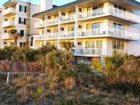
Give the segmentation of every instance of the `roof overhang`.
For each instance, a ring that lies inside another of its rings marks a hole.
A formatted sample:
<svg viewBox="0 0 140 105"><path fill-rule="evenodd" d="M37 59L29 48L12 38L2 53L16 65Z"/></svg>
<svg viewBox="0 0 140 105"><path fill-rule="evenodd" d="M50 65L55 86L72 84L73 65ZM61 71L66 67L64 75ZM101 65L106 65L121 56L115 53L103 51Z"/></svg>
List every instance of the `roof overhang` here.
<svg viewBox="0 0 140 105"><path fill-rule="evenodd" d="M14 1L10 0L2 5L5 7L9 7L17 4L17 1Z"/></svg>
<svg viewBox="0 0 140 105"><path fill-rule="evenodd" d="M62 11L67 9L70 8L71 8L77 5L81 5L85 3L92 2L98 3L109 2L118 4L123 6L124 7L130 8L132 10L140 10L140 2L133 0L77 0L75 1L70 3L60 6L53 8L52 9L37 13L33 15L33 17L40 18L44 18L45 16L45 15L58 12L58 11Z"/></svg>

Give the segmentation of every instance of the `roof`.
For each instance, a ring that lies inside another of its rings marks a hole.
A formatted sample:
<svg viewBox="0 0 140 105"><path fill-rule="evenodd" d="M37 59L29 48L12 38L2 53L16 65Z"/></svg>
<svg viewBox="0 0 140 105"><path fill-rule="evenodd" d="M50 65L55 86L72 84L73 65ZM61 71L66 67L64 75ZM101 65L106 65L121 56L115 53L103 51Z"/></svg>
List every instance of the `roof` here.
<svg viewBox="0 0 140 105"><path fill-rule="evenodd" d="M9 0L2 5L5 6L12 4L10 3L15 3L20 2L29 3L29 2L18 0L13 1L15 0ZM32 5L40 6L41 5L30 3Z"/></svg>
<svg viewBox="0 0 140 105"><path fill-rule="evenodd" d="M95 0L77 0L75 1L61 6L54 7L51 9L41 12L34 14L33 17L37 17L45 15L48 13L49 13L60 10L65 8L75 6L73 5L78 5L78 4L90 1L97 1ZM140 2L139 2L135 0L125 0L137 6L140 6ZM110 1L112 0L108 0ZM99 1L100 0L98 0L98 1Z"/></svg>

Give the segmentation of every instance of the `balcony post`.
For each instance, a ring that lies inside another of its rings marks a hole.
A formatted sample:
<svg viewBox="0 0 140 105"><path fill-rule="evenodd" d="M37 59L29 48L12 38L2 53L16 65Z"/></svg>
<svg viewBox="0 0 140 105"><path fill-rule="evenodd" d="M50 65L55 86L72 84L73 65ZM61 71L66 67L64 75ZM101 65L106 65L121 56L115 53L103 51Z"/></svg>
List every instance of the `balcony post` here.
<svg viewBox="0 0 140 105"><path fill-rule="evenodd" d="M76 4L76 10L74 18L75 18L75 24L74 29L75 27L74 36L74 45L77 46L77 33L78 29L77 28L78 24L77 20L78 12L78 6Z"/></svg>
<svg viewBox="0 0 140 105"><path fill-rule="evenodd" d="M60 24L61 20L60 21L61 17L61 11L59 11L58 14L58 29L57 42L57 47L59 50L60 46L60 33L61 35L60 30L61 32L60 28Z"/></svg>

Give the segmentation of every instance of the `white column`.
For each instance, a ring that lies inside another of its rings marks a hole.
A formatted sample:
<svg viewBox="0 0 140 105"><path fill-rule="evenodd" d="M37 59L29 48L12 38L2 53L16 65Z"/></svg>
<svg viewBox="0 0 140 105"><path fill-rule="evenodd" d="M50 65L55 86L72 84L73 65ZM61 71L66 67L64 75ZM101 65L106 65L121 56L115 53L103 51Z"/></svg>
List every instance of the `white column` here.
<svg viewBox="0 0 140 105"><path fill-rule="evenodd" d="M58 14L59 15L58 18L58 30L57 43L57 47L59 50L60 46L60 24L61 20L60 22L61 15L61 11L59 11Z"/></svg>
<svg viewBox="0 0 140 105"><path fill-rule="evenodd" d="M74 41L74 45L77 46L77 38L78 26L77 28L78 24L77 20L78 12L78 6L76 6L75 21L75 30Z"/></svg>

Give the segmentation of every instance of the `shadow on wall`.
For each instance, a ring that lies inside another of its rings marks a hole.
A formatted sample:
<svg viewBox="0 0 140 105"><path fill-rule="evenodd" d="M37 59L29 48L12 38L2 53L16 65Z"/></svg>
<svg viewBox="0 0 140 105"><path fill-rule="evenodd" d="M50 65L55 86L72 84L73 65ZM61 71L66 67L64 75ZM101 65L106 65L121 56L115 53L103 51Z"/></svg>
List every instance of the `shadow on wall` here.
<svg viewBox="0 0 140 105"><path fill-rule="evenodd" d="M39 62L30 62L32 63L20 61L15 61L3 60L1 61L0 62L0 72L41 72L41 66L37 63Z"/></svg>

